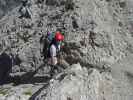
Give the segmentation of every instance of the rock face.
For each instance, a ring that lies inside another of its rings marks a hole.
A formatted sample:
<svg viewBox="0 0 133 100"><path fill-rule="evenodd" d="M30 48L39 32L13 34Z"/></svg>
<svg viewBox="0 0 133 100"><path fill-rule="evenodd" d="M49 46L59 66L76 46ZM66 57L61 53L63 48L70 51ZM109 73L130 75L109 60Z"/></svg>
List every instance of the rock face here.
<svg viewBox="0 0 133 100"><path fill-rule="evenodd" d="M132 40L133 32L133 0L69 0L28 0L28 9L31 13L31 18L20 18L21 13L19 11L20 7L22 7L19 0L0 0L0 50L0 54L4 53L7 49L11 53L7 55L11 57L11 62L12 74L13 76L17 74L21 75L20 73L36 72L40 66L44 66L44 68L36 74L41 75L45 73L44 69L48 69L46 65L43 61L43 55L46 55L41 53L43 48L43 37L46 35L47 31L54 32L59 30L65 33L65 39L64 43L65 45L62 51L64 61L70 64L79 63L82 65L75 65L77 69L69 68L66 76L61 81L57 80L50 84L47 91L44 90L37 98L41 100L45 99L48 100L112 100L131 100L132 96L132 89L130 85L130 81L124 81L124 79L128 79L123 72L130 71L131 65L128 71L123 67L119 73L126 78L120 80L116 80L112 78L110 72L104 72L106 68L110 68L111 71L115 70L117 64L115 65L119 61L124 58L129 54L133 52L133 38ZM87 73L91 70L88 68L93 68L91 73ZM24 77L30 77L27 73ZM87 67L84 70L81 66ZM117 66L118 70L120 69L119 65ZM121 82L120 86L117 84ZM125 94L122 92L126 90ZM46 91L47 95L44 97ZM120 90L117 88L120 87ZM129 61L127 60L125 63ZM1 60L0 64L2 64ZM125 95L123 97L121 95Z"/></svg>
<svg viewBox="0 0 133 100"><path fill-rule="evenodd" d="M9 0L11 1L7 0L0 0L0 18L1 18L13 9L19 5L20 5L20 1L22 0Z"/></svg>
<svg viewBox="0 0 133 100"><path fill-rule="evenodd" d="M89 72L86 68L82 68L79 64L76 64L71 66L71 69L67 70L67 72L61 75L55 80L51 82L47 90L43 91L35 100L123 100L131 100L132 96L133 98L132 90L128 88L127 89L128 85L124 83L124 84L112 78L111 76L112 75L107 72L100 73L99 71L94 69L90 69ZM44 95L45 94L47 95Z"/></svg>
<svg viewBox="0 0 133 100"><path fill-rule="evenodd" d="M6 85L0 88L0 100L28 100L37 89L38 88L42 87L40 86L42 85L38 86L40 85L37 86L28 84L29 85L22 85L14 87L10 84L8 85Z"/></svg>
<svg viewBox="0 0 133 100"><path fill-rule="evenodd" d="M76 65L76 64L70 67L72 68L69 70L69 74L64 77L64 79L53 81L53 83L51 83L48 89L49 92L48 93L46 96L46 98L44 97L39 98L42 100L44 99L47 100L100 100L100 95L98 91L100 91L99 88L99 82L101 81L101 77L100 73L95 70L93 70L89 72L86 71L88 70L83 70L80 65ZM88 77L88 73L90 74Z"/></svg>
<svg viewBox="0 0 133 100"><path fill-rule="evenodd" d="M1 19L0 29L1 35L1 52L7 47L11 48L12 52L14 56L19 58L21 62L20 66L26 66L34 68L36 66L40 63L42 58L40 51L42 47L42 43L40 43L40 38L44 35L49 31L55 32L56 30L60 30L65 32L65 42L66 44L63 51L64 53L64 59L71 64L79 62L85 65L90 64L98 66L111 65L121 59L125 57L127 53L132 52L132 32L128 28L132 25L128 15L133 16L130 14L126 14L128 7L127 1L117 0L119 1L91 0L75 0L71 1L67 0L62 1L58 0L52 1L47 1L31 0L29 8L32 14L32 18L30 19L22 18L21 20L19 17L20 13L18 13L18 8L14 9L10 15L8 15ZM73 60L69 60L70 57Z"/></svg>
<svg viewBox="0 0 133 100"><path fill-rule="evenodd" d="M133 89L130 83L129 82L128 84L129 80L123 80L125 81L119 80L113 79L113 78L110 72L100 72L100 71L93 68L89 69L89 70L85 67L81 67L80 64L75 64L71 66L63 72L57 75L54 79L50 80L49 85L46 84L42 85L37 84L31 85L29 84L19 85L15 87L11 84L2 86L0 89L0 100L45 100L123 100L131 100L133 97Z"/></svg>

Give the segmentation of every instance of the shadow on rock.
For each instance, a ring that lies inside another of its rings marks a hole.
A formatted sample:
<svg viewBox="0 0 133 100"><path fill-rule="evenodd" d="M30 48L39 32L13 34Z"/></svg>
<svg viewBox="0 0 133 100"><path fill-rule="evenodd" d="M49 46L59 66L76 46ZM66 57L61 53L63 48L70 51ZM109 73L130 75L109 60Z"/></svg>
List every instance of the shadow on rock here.
<svg viewBox="0 0 133 100"><path fill-rule="evenodd" d="M12 67L12 61L11 57L7 54L6 53L2 53L0 56L0 84L3 84L7 82L8 80L9 82L9 72L11 71Z"/></svg>
<svg viewBox="0 0 133 100"><path fill-rule="evenodd" d="M25 84L29 84L42 83L47 83L49 79L49 77L47 76L36 76L34 77L35 76L31 77L27 76L29 77L21 76L16 76L14 77L13 77L11 81L13 82L16 87L16 85ZM28 72L28 74L29 74L29 73ZM26 74L25 73L25 75L26 75Z"/></svg>
<svg viewBox="0 0 133 100"><path fill-rule="evenodd" d="M125 72L125 74L126 74L131 85L133 85L133 73Z"/></svg>
<svg viewBox="0 0 133 100"><path fill-rule="evenodd" d="M20 76L16 76L12 77L12 81L13 83L14 81L15 85L24 84L29 84L42 83L47 82L50 78L49 77L44 75L45 76L35 76L36 73L37 75L38 70L44 67L44 66L42 63L36 70L32 72L28 72Z"/></svg>

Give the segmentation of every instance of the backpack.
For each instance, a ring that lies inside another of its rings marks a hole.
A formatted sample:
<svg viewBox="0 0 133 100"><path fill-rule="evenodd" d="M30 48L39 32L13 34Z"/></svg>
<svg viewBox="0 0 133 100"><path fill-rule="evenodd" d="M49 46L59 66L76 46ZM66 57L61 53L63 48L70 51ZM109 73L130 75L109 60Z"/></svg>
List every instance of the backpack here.
<svg viewBox="0 0 133 100"><path fill-rule="evenodd" d="M55 34L51 32L48 32L47 36L47 40L48 38L49 42L53 42L52 41L55 36Z"/></svg>

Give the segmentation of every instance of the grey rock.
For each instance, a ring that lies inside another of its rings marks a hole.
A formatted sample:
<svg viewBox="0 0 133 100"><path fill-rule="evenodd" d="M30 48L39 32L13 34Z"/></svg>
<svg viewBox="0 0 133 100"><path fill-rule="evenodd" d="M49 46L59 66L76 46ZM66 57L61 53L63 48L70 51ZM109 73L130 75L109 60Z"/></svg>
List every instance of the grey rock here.
<svg viewBox="0 0 133 100"><path fill-rule="evenodd" d="M23 72L27 73L37 71L37 74L43 76L45 72L49 72L50 68L47 66L46 62L43 62L43 58L41 53L42 49L42 43L40 43L40 38L46 35L47 31L55 32L57 30L62 30L65 34L65 38L63 52L62 51L63 64L59 66L67 66L64 68L68 68L68 74L59 82L58 80L54 81L53 86L48 86L47 96L43 96L42 100L46 97L49 100L69 100L73 99L80 100L100 100L104 99L111 100L120 100L124 99L131 100L132 96L132 90L130 83L132 83L132 75L130 72L131 67L127 70L123 69L128 75L123 74L121 71L117 73L115 68L121 70L118 64L120 60L125 58L129 54L133 52L132 47L133 47L132 30L132 16L133 16L132 12L133 6L132 0L81 0L30 0L30 7L32 14L31 19L23 18L19 18L19 9L21 4L19 0L15 1L13 0L9 1L5 0L5 1L0 0L0 17L3 16L0 20L0 53L1 53L8 48L11 48L11 53L14 58L17 55L20 61L18 64L14 63L12 69L13 74ZM73 64L78 62L87 69L83 70L80 65L73 65L79 67L78 72L75 66L73 71L69 65ZM109 69L118 77L111 77L110 72L106 72L105 68ZM100 87L102 91L99 91L97 84L104 85ZM88 74L88 69L93 68L92 73ZM36 70L42 65L44 66L41 70ZM66 89L66 93L62 92L65 87L69 87ZM45 95L46 91L45 90L39 95ZM74 72L76 76L72 75L70 72ZM77 83L77 87L73 87L75 83ZM119 80L120 76L125 77ZM64 93L64 97L59 95ZM57 75L60 79L61 74ZM68 89L75 89L71 91ZM124 81L124 79L129 81ZM129 61L126 61L125 64ZM71 95L75 95L75 97ZM85 77L82 76L86 75ZM52 95L52 97L49 96Z"/></svg>
<svg viewBox="0 0 133 100"><path fill-rule="evenodd" d="M4 0L0 0L0 18L1 18L13 9L19 5L20 5L20 1L22 0L9 0L11 1L6 0L2 1Z"/></svg>
<svg viewBox="0 0 133 100"><path fill-rule="evenodd" d="M107 72L101 73L98 72L100 71L93 69L87 70L86 68L82 68L79 64L74 64L76 65L73 65L63 74L50 81L50 84L48 88L43 90L36 98L36 99L43 100L43 99L48 100L104 100L102 99L109 100L120 100L126 98L126 100L130 100L130 99L132 95L132 90L129 90L129 89L125 87L128 86L128 85L122 82L123 83L118 83L120 82L112 78L111 74ZM122 88L119 88L120 87ZM45 94L47 95L44 95Z"/></svg>

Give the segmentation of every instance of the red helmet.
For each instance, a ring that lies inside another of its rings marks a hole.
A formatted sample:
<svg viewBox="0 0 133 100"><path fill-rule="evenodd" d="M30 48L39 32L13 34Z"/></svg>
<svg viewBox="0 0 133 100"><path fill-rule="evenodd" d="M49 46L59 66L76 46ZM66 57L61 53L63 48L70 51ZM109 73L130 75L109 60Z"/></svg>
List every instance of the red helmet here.
<svg viewBox="0 0 133 100"><path fill-rule="evenodd" d="M57 31L56 34L61 34L61 32Z"/></svg>
<svg viewBox="0 0 133 100"><path fill-rule="evenodd" d="M64 40L64 36L59 32L56 32L55 37L56 41L60 41Z"/></svg>

